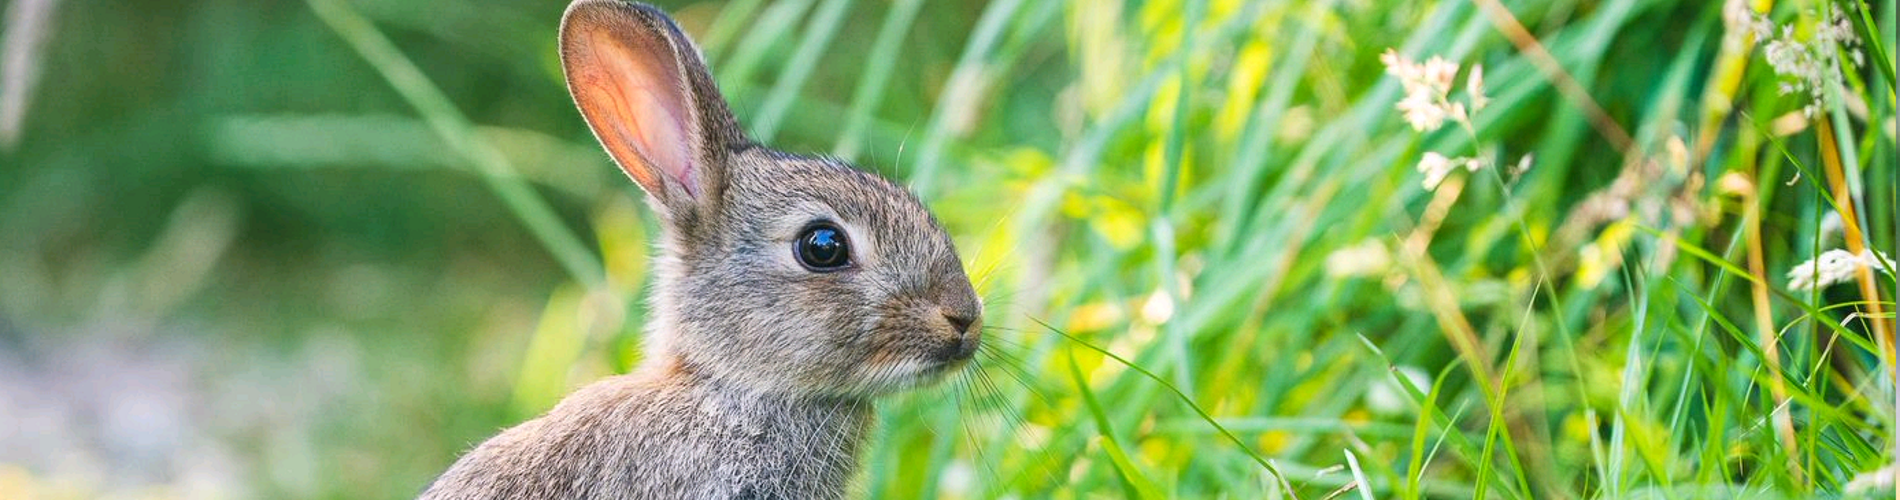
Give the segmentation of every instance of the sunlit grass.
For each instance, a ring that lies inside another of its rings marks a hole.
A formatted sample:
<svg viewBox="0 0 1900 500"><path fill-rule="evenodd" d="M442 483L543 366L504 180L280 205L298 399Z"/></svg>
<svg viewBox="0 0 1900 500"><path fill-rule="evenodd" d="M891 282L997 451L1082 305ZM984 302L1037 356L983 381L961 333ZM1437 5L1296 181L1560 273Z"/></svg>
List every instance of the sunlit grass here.
<svg viewBox="0 0 1900 500"><path fill-rule="evenodd" d="M985 289L1009 297L991 306L1021 378L1070 380L1015 393L1007 408L967 409L960 419L998 411L1022 421L1000 429L893 422L872 453L870 494L887 497L1115 492L1125 496L1326 496L1347 485L1372 488L1370 495L1531 498L1838 491L1856 474L1890 463L1891 393L1882 388L1877 312L1844 323L1809 321L1891 302L1892 277L1884 274L1875 302L1821 312L1827 302L1788 294L1778 273L1821 244L1813 217L1830 204L1815 150L1778 154L1805 132L1764 139L1744 121L1799 109L1778 97L1758 55L1722 45L1721 9L1610 1L1581 15L1562 7L1509 6L1553 58L1539 62L1498 32L1501 21L1467 4L1429 4L1368 11L1366 6L1158 3L1130 9L1067 7L1077 72L1063 89L1085 119L1042 153L982 154L1013 143L973 127L958 149L977 151L962 168L940 143L966 110L938 108L921 122L919 157L892 159L900 168L979 249L1007 245L1016 257ZM1374 63L1383 43L1409 54L1485 63L1493 101L1466 134L1410 134L1391 108L1399 96ZM1538 159L1527 172L1479 171L1449 190L1420 191L1410 165L1425 150L1469 151L1507 164L1528 153ZM997 10L1026 8L1000 1L982 15L943 92L968 105L965 71L980 66L984 85L1021 64L1004 54L986 57ZM1388 362L1440 372L1431 387L1406 387L1416 403L1410 415L1373 416L1362 399L1373 386L1393 383ZM1320 264L1332 250L1368 240L1387 242L1391 267L1366 278L1329 277ZM964 467L985 460L1003 474L973 479L979 487L945 486L936 473L886 473ZM1891 82L1874 69L1851 90L1891 112ZM1779 367L1766 367L1769 351L1744 327L1761 307L1777 337ZM1735 171L1750 181L1761 204L1742 206L1712 184ZM1265 417L1337 423L1297 432L1220 424ZM1709 59L1756 66L1733 86L1710 85ZM1891 150L1893 138L1873 130L1878 113L1858 120L1863 151ZM887 415L941 415L938 397L901 400ZM1673 125L1705 115L1696 97L1733 106L1700 131ZM1892 179L1894 164L1864 155L1859 179ZM1761 161L1807 171L1807 187L1754 168ZM1748 238L1762 239L1763 270L1741 268ZM1634 57L1630 39L1672 44L1682 49ZM1042 16L1017 12L1017 32L1049 31ZM1128 363L1073 355L1078 346L1098 346ZM1765 288L1774 301L1757 305L1735 279ZM1771 429L1784 414L1798 430L1790 443ZM1891 241L1891 219L1867 219L1869 230ZM1018 472L1051 458L1062 475ZM1004 127L1016 116L999 109L978 122ZM997 438L942 439L946 432L1000 432ZM1411 425L1412 433L1373 433L1382 421ZM1580 93L1555 89L1552 68L1562 71ZM1267 463L1286 469L1285 492ZM1397 23L1392 39L1366 36ZM1243 49L1263 41L1267 58ZM1671 19L1689 30L1657 31Z"/></svg>

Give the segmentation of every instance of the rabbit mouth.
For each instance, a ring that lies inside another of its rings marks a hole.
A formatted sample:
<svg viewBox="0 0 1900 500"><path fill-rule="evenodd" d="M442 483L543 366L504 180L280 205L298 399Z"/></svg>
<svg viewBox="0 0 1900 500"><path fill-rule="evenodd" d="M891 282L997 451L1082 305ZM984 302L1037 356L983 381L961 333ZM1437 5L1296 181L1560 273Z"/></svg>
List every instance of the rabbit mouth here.
<svg viewBox="0 0 1900 500"><path fill-rule="evenodd" d="M882 370L881 384L888 393L916 389L931 386L941 382L951 374L961 369L970 362L968 358L950 359L916 358L899 362Z"/></svg>
<svg viewBox="0 0 1900 500"><path fill-rule="evenodd" d="M934 365L927 369L922 377L930 379L934 382L952 373L961 369L969 363L971 358L966 356L953 359L934 362Z"/></svg>

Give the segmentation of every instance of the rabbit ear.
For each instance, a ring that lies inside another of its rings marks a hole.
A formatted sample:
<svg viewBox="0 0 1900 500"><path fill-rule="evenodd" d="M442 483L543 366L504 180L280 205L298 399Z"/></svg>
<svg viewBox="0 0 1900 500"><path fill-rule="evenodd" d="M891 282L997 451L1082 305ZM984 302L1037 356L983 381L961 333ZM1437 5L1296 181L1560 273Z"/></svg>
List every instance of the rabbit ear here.
<svg viewBox="0 0 1900 500"><path fill-rule="evenodd" d="M611 0L578 0L567 9L560 32L560 51L569 89L589 127L617 164L676 219L715 205L724 188L727 150L746 141L689 38L662 12L647 5Z"/></svg>

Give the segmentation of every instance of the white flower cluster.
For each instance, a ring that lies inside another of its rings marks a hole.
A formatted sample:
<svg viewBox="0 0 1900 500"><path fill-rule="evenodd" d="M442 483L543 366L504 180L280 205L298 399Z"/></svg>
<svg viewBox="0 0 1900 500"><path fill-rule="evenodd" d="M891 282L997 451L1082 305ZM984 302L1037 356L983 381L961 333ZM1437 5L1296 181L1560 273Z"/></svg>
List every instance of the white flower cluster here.
<svg viewBox="0 0 1900 500"><path fill-rule="evenodd" d="M1741 37L1753 35L1752 40L1758 41L1767 39L1773 34L1776 25L1770 21L1765 15L1758 13L1750 4L1750 0L1726 0L1723 11L1723 17L1725 28L1725 36Z"/></svg>
<svg viewBox="0 0 1900 500"><path fill-rule="evenodd" d="M1485 165L1478 159L1466 157L1448 157L1436 152L1426 152L1417 165L1417 170L1424 174L1423 186L1428 189L1434 188L1455 169L1461 168L1475 172Z"/></svg>
<svg viewBox="0 0 1900 500"><path fill-rule="evenodd" d="M1483 91L1482 66L1476 64L1468 75L1465 89L1470 107L1468 113L1465 103L1452 102L1449 97L1459 68L1458 64L1437 56L1420 63L1400 55L1394 49L1389 49L1379 57L1386 68L1386 73L1399 79L1406 95L1396 106L1415 130L1422 132L1433 131L1441 127L1448 119L1469 125L1469 114L1481 110L1488 101Z"/></svg>
<svg viewBox="0 0 1900 500"><path fill-rule="evenodd" d="M1469 131L1473 130L1470 117L1483 109L1490 101L1485 94L1482 65L1473 65L1465 80L1465 102L1454 102L1450 96L1460 65L1435 55L1421 63L1400 55L1394 49L1389 49L1379 56L1387 74L1399 79L1406 96L1395 105L1416 132L1430 132L1439 129L1448 121L1456 122ZM1451 157L1435 152L1427 152L1415 168L1424 175L1422 184L1425 189L1433 190L1452 172L1459 168L1476 171L1489 165L1490 161L1477 157ZM1530 167L1531 157L1527 155L1520 160L1511 173L1517 176Z"/></svg>
<svg viewBox="0 0 1900 500"><path fill-rule="evenodd" d="M1787 273L1788 287L1793 290L1808 291L1854 280L1854 275L1863 267L1885 270L1893 269L1894 261L1883 254L1869 250L1864 250L1858 254L1839 249L1825 251L1816 258L1796 266Z"/></svg>
<svg viewBox="0 0 1900 500"><path fill-rule="evenodd" d="M1805 114L1811 117L1828 107L1830 88L1842 83L1842 72L1865 65L1862 43L1847 17L1838 9L1832 10L1826 20L1816 26L1813 36L1807 41L1797 40L1794 25L1776 25L1765 16L1744 9L1740 12L1729 12L1728 17L1748 16L1742 24L1759 41L1764 41L1763 53L1767 62L1783 80L1779 85L1780 95L1807 95L1809 102L1803 108Z"/></svg>

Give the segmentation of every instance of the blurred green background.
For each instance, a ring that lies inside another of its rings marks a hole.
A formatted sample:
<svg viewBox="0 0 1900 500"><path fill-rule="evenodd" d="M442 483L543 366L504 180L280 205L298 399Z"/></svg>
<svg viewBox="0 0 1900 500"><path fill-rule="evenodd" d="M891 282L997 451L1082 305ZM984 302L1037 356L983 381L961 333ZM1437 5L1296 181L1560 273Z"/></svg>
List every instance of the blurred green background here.
<svg viewBox="0 0 1900 500"><path fill-rule="evenodd" d="M912 185L952 231L988 305L989 343L977 368L941 387L887 400L858 485L875 498L1652 498L1892 496L1894 271L1871 257L1830 286L1797 287L1798 265L1832 249L1900 250L1895 143L1894 1L1457 0L1105 1L738 0L662 3L697 40L740 119L759 139L792 151L836 155ZM0 0L0 429L0 498L409 498L471 445L550 406L570 389L638 363L648 238L656 229L636 190L599 151L567 97L553 44L563 1ZM1386 50L1411 61L1441 56L1453 67L1424 111L1462 106L1465 118L1420 131L1395 107L1416 89Z"/></svg>

